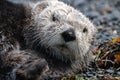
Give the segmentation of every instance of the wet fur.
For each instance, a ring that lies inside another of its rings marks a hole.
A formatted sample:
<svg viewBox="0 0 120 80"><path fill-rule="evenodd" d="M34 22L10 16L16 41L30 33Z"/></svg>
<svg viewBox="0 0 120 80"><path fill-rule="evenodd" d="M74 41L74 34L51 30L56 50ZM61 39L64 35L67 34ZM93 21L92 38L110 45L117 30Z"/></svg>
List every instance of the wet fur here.
<svg viewBox="0 0 120 80"><path fill-rule="evenodd" d="M49 34L51 35L50 36L55 34L59 32L60 33L69 28L70 27L64 27L69 25L60 25L59 26L64 29L62 29L59 31L55 31L59 28L53 25L49 27L45 27L46 22L41 22L38 27L38 24L40 19L42 20L42 18L39 18L38 14L41 14L42 11L52 4L47 4L47 3L43 1L42 4L40 3L32 8L31 5L25 4L17 4L9 2L5 0L0 0L0 65L1 63L0 69L1 79L5 80L5 79L9 78L10 79L10 76L6 78L5 76L7 76L6 73L12 73L15 75L11 79L12 80L16 78L17 80L21 79L23 80L34 79L43 79L43 77L49 76L57 76L64 75L64 73L69 74L74 74L80 71L81 70L86 68L90 61L91 55L92 54L88 53L90 45L91 40L95 32L95 30L91 22L82 14L81 13L78 15L82 15L81 19L77 19L75 20L71 18L69 20L67 23L72 26L76 26L76 24L80 23L80 30L82 30L84 26L92 26L87 28L91 29L90 30L90 34L86 35L88 36L87 38L85 34L81 35L86 37L81 37L82 42L78 42L81 43L79 50L78 51L78 52L75 51L76 54L71 54L69 58L69 52L66 54L61 54L61 50L58 50L59 47L64 49L65 47L60 44L60 46L51 47L55 43L49 42L50 46L45 44L46 43L50 40L50 41L54 41L54 36L53 38L49 38ZM68 5L64 5L67 12L67 8L71 8L69 12L74 11L72 7L66 7ZM68 47L73 47L74 43L72 42L67 45L71 45ZM62 1L61 3L57 2L59 6L60 5L63 5ZM54 31L51 33L47 33L47 29L49 31ZM45 36L43 36L42 32L48 34ZM75 21L81 20L81 23ZM38 75L42 75L39 78L38 77ZM56 42L57 46L59 43ZM55 4L51 5L55 5L57 7L55 2ZM51 16L47 15L45 15L49 17ZM79 13L77 10L76 13ZM46 39L48 36L48 40ZM61 10L60 13L58 12L60 14L61 14ZM60 42L61 42L61 38L60 41L58 40ZM52 28L55 27L57 28ZM76 57L79 56L78 58Z"/></svg>

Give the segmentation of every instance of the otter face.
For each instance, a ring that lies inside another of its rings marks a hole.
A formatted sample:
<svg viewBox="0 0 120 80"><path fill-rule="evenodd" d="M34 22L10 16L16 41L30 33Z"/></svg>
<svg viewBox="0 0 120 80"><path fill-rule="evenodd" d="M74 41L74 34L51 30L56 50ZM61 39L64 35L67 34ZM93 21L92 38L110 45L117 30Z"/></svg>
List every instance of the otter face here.
<svg viewBox="0 0 120 80"><path fill-rule="evenodd" d="M77 60L81 63L82 62L83 62L88 54L89 53L87 53L91 44L91 42L96 30L92 23L81 13L73 8L67 5L62 2L56 1L43 1L43 2L36 4L32 10L32 15L33 13L32 19L33 17L33 21L32 25L36 26L35 27L35 29L38 33L38 37L40 38L38 45L40 44L46 46L44 47L52 49L50 50L52 51L48 53L55 55L58 59L60 59L64 61L69 61L73 62Z"/></svg>

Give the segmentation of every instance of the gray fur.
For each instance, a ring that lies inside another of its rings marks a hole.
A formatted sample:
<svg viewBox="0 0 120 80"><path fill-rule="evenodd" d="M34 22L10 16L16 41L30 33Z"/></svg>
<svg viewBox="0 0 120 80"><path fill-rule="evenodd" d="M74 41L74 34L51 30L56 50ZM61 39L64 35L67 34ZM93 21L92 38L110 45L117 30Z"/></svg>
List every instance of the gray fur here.
<svg viewBox="0 0 120 80"><path fill-rule="evenodd" d="M92 39L96 31L95 27L93 25L83 14L71 7L67 5L62 2L57 1L44 1L36 3L26 3L22 4L12 3L8 1L4 0L0 0L0 53L0 63L2 66L1 65L0 69L4 71L7 67L8 68L10 69L5 71L7 72L2 73L4 77L6 73L14 72L17 75L13 77L17 79L17 80L21 79L23 80L36 79L40 79L40 80L46 77L47 76L54 76L54 71L57 75L56 76L64 75L64 73L69 74L74 74L86 68L91 60L91 54L89 51ZM60 34L69 28L73 28L75 32L75 34L77 38L76 40L68 43L65 43ZM56 21L55 22L51 20L54 15L56 19ZM88 31L86 32L83 31L84 28L87 28ZM4 80L8 80L5 77ZM3 78L1 75L1 79Z"/></svg>

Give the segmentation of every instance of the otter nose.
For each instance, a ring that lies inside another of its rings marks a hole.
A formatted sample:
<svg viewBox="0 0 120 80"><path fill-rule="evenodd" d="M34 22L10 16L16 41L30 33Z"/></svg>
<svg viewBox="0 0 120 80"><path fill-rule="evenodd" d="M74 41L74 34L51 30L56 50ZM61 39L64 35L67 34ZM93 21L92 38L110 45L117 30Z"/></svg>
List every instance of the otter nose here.
<svg viewBox="0 0 120 80"><path fill-rule="evenodd" d="M75 33L73 29L69 29L65 31L61 34L65 42L67 42L74 41L76 38Z"/></svg>

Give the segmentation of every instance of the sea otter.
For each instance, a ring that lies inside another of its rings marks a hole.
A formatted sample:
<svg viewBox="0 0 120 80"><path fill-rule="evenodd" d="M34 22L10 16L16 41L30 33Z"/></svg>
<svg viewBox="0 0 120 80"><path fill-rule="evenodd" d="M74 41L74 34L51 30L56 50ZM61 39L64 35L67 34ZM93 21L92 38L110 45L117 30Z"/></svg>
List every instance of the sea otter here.
<svg viewBox="0 0 120 80"><path fill-rule="evenodd" d="M60 76L66 74L74 74L87 68L88 65L91 60L90 46L94 36L96 30L94 26L83 14L72 7L62 2L55 0L44 0L40 2L34 3L24 3L20 4L11 2L6 0L0 0L0 65L1 63L0 70L0 80L11 80L33 80L40 79L40 80L46 77L47 76Z"/></svg>

